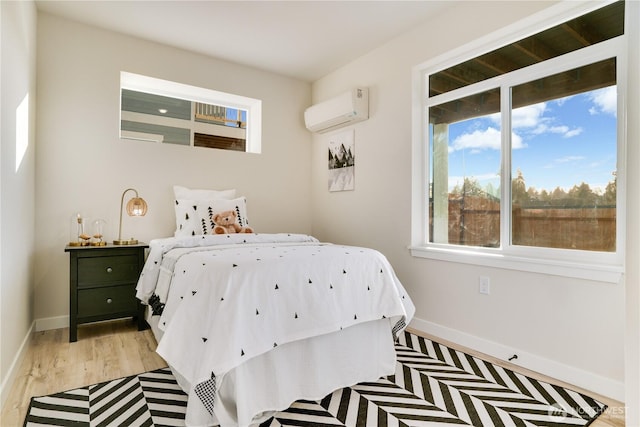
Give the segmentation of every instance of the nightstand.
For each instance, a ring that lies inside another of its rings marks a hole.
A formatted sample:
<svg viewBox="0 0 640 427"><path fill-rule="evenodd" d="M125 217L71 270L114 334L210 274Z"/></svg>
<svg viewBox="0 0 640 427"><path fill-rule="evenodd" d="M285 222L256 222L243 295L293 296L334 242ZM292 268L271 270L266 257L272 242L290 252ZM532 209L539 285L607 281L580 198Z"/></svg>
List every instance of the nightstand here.
<svg viewBox="0 0 640 427"><path fill-rule="evenodd" d="M136 297L136 285L144 264L146 244L140 243L135 245L79 246L65 246L65 252L70 252L70 323L69 342L77 342L77 325L87 323L129 317L137 318L138 330L146 329L146 323L144 319L144 307Z"/></svg>

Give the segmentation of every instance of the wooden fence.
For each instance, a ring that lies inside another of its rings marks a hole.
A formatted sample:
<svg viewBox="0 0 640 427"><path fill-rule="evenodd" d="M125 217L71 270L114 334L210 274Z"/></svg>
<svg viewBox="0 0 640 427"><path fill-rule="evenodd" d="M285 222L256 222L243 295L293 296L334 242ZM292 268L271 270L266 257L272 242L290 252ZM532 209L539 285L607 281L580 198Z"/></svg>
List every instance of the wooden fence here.
<svg viewBox="0 0 640 427"><path fill-rule="evenodd" d="M512 242L515 245L573 249L596 251L611 252L616 250L616 207L586 207L572 208L514 206L512 214ZM499 201L477 196L468 196L464 198L450 199L448 204L449 220L448 239L451 244L488 247L497 247L500 243L500 206Z"/></svg>

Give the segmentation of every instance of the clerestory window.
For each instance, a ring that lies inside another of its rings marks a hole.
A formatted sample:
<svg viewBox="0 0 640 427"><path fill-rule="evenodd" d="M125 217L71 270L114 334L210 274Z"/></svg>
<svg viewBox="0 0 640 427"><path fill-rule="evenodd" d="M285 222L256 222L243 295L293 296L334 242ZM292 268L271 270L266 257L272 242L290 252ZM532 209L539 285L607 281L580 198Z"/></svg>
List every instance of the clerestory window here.
<svg viewBox="0 0 640 427"><path fill-rule="evenodd" d="M622 271L624 224L623 193L616 190L624 185L624 123L618 119L624 116L624 73L620 71L625 62L624 37L624 1L619 1L588 12L566 11L566 15L577 15L552 24L546 19L538 25L549 25L548 29L499 47L485 49L486 53L461 59L442 58L415 68L414 74L421 101L414 114L414 201L412 253L416 256L429 257L603 280L616 281Z"/></svg>
<svg viewBox="0 0 640 427"><path fill-rule="evenodd" d="M261 151L261 101L237 95L182 84L130 73L121 72L121 108L120 135L123 139L152 141L160 143L258 153Z"/></svg>

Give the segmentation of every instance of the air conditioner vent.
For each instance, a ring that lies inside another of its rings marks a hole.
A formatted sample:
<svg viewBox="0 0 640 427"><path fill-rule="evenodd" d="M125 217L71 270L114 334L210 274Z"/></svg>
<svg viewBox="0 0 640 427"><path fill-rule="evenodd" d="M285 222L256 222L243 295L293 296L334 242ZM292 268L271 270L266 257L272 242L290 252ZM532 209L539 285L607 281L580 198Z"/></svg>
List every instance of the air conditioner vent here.
<svg viewBox="0 0 640 427"><path fill-rule="evenodd" d="M369 118L368 111L368 88L356 88L339 96L312 106L306 109L304 115L306 128L313 132L323 133L349 125Z"/></svg>

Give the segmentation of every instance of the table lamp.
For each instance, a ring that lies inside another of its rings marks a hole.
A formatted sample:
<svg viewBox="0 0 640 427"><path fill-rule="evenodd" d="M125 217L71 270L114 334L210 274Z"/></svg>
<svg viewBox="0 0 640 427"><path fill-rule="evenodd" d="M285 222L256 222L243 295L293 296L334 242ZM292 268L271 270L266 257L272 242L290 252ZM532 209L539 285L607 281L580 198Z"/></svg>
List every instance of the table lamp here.
<svg viewBox="0 0 640 427"><path fill-rule="evenodd" d="M147 211L147 204L144 199L140 198L137 191L132 188L128 188L123 193L121 199L119 229L118 240L113 241L113 245L135 245L139 241L133 238L126 240L122 240L122 220L125 194L130 191L135 192L135 196L128 201L126 205L126 211L129 216L144 216Z"/></svg>

